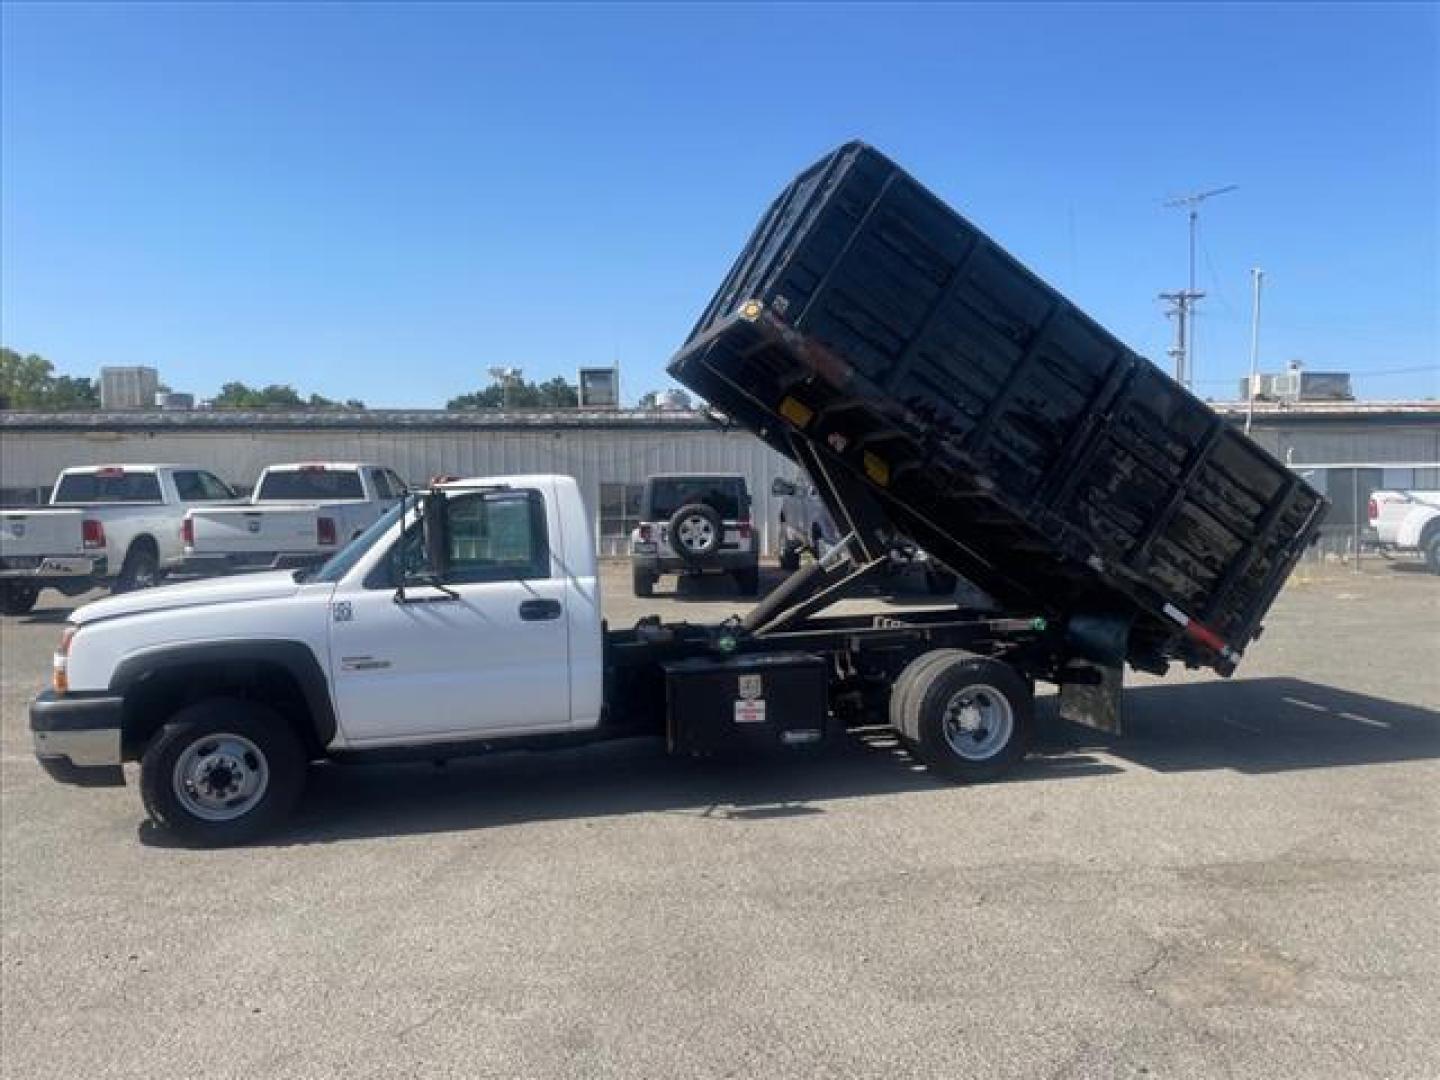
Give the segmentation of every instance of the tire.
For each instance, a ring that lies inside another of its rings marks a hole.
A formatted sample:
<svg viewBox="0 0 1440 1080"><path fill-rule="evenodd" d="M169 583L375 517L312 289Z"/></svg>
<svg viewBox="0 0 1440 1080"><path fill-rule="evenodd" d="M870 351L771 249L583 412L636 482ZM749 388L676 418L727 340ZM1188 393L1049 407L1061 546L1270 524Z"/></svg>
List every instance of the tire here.
<svg viewBox="0 0 1440 1080"><path fill-rule="evenodd" d="M889 707L889 721L908 750L915 754L917 746L907 737L903 719L909 707L908 702L916 682L927 669L937 663L942 663L954 657L972 655L958 649L945 648L932 650L916 657L903 669L892 685Z"/></svg>
<svg viewBox="0 0 1440 1080"><path fill-rule="evenodd" d="M656 576L652 573L639 567L632 567L632 584L634 596L648 598L652 597Z"/></svg>
<svg viewBox="0 0 1440 1080"><path fill-rule="evenodd" d="M690 562L697 562L711 555L719 549L723 535L723 527L719 514L711 507L702 503L684 504L668 521L668 537L671 547L677 555Z"/></svg>
<svg viewBox="0 0 1440 1080"><path fill-rule="evenodd" d="M752 567L747 569L733 572L733 577L739 593L745 596L756 596L759 591L759 572L758 567Z"/></svg>
<svg viewBox="0 0 1440 1080"><path fill-rule="evenodd" d="M800 550L787 543L782 549L779 556L779 565L782 570L792 572L799 569L801 560Z"/></svg>
<svg viewBox="0 0 1440 1080"><path fill-rule="evenodd" d="M112 589L112 593L122 593L152 587L158 584L161 578L158 561L158 555L152 542L143 539L132 542Z"/></svg>
<svg viewBox="0 0 1440 1080"><path fill-rule="evenodd" d="M182 708L156 734L142 757L140 775L141 800L154 825L188 843L209 848L247 843L279 824L291 812L303 789L307 763L302 745L286 719L268 706L236 699L212 699ZM227 790L219 793L213 789L222 784Z"/></svg>
<svg viewBox="0 0 1440 1080"><path fill-rule="evenodd" d="M1435 574L1440 574L1440 529L1435 529L1423 546L1423 551L1425 564L1430 571Z"/></svg>
<svg viewBox="0 0 1440 1080"><path fill-rule="evenodd" d="M16 616L27 614L35 607L41 588L32 582L12 579L0 582L0 614Z"/></svg>
<svg viewBox="0 0 1440 1080"><path fill-rule="evenodd" d="M1022 759L1026 751L1033 725L1033 698L1024 676L1002 661L958 651L953 655L932 662L916 673L901 706L900 726L907 748L931 770L957 783L973 783L997 779Z"/></svg>

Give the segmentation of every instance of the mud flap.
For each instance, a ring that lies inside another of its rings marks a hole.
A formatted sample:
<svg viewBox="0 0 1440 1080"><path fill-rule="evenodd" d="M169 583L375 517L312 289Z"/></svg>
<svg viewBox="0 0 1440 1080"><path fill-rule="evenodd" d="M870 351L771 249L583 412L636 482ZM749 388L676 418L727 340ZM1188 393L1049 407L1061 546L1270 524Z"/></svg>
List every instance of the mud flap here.
<svg viewBox="0 0 1440 1080"><path fill-rule="evenodd" d="M1123 673L1131 621L1129 617L1103 614L1085 614L1072 617L1066 629L1066 644L1070 654L1061 668L1059 676L1059 714L1062 720L1081 724L1117 735L1122 732L1122 707Z"/></svg>
<svg viewBox="0 0 1440 1080"><path fill-rule="evenodd" d="M1083 659L1071 658L1060 673L1059 714L1062 720L1081 724L1117 735L1122 733L1121 697L1123 680L1122 666L1098 664Z"/></svg>

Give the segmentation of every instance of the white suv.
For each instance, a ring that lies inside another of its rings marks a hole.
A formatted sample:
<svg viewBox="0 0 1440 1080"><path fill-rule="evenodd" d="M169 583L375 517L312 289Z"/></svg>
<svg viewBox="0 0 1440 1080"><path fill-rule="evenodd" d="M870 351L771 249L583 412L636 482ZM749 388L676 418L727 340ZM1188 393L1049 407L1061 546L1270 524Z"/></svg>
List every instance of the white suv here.
<svg viewBox="0 0 1440 1080"><path fill-rule="evenodd" d="M759 582L759 555L750 515L751 502L744 476L736 474L669 474L649 477L642 497L640 522L631 534L631 556L634 594L649 597L660 574L690 575L715 572L732 575L741 594L756 595Z"/></svg>

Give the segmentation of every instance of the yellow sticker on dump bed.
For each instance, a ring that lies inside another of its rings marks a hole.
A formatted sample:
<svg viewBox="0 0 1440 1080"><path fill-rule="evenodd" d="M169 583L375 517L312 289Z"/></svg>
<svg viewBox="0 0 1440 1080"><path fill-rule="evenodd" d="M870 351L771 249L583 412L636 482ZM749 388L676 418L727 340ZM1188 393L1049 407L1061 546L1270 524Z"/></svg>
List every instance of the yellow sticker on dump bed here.
<svg viewBox="0 0 1440 1080"><path fill-rule="evenodd" d="M890 475L888 463L873 453L866 451L863 456L864 469L867 475L876 483L882 486L888 485Z"/></svg>
<svg viewBox="0 0 1440 1080"><path fill-rule="evenodd" d="M792 397L788 396L782 400L779 409L780 414L797 427L802 428L806 427L814 415L814 411L803 403Z"/></svg>

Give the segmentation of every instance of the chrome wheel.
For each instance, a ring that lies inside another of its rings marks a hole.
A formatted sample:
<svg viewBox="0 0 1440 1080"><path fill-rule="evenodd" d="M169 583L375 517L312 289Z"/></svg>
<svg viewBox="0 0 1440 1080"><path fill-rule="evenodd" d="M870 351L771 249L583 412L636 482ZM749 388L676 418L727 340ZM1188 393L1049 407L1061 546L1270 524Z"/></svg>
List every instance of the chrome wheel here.
<svg viewBox="0 0 1440 1080"><path fill-rule="evenodd" d="M947 744L956 755L970 761L984 761L1002 751L1012 738L1015 726L1013 709L1007 697L994 687L984 684L972 684L952 696L944 709L943 730Z"/></svg>
<svg viewBox="0 0 1440 1080"><path fill-rule="evenodd" d="M230 821L245 815L262 800L269 785L270 771L265 755L255 743L243 736L230 733L218 733L197 738L177 757L172 777L175 796L184 808L195 817L211 822Z"/></svg>

